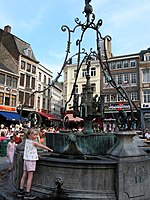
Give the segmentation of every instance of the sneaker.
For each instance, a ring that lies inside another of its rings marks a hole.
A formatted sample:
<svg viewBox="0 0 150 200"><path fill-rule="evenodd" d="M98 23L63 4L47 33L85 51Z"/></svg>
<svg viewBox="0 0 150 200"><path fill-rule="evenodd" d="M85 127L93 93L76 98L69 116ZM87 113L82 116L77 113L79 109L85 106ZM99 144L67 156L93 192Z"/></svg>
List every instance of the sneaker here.
<svg viewBox="0 0 150 200"><path fill-rule="evenodd" d="M19 190L17 194L18 197L24 197L25 193L24 190Z"/></svg>
<svg viewBox="0 0 150 200"><path fill-rule="evenodd" d="M30 192L26 192L24 196L24 199L26 199L29 200L27 199L31 200L36 198L36 196L31 194Z"/></svg>

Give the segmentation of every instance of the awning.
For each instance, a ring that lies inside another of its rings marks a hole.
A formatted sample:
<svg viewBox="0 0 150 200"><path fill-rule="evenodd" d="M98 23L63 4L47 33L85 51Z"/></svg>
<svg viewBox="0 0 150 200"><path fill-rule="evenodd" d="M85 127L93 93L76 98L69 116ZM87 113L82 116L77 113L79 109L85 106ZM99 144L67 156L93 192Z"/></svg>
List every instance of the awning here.
<svg viewBox="0 0 150 200"><path fill-rule="evenodd" d="M67 121L67 120L71 122L79 122L83 121L83 119L79 117L73 117L73 114L67 114L64 118L65 121Z"/></svg>
<svg viewBox="0 0 150 200"><path fill-rule="evenodd" d="M21 117L21 119L20 116L17 112L12 112L0 111L0 116L1 114L4 118L5 117L6 120L11 121L15 121L19 122L20 119L22 120L20 121L26 121L25 118Z"/></svg>
<svg viewBox="0 0 150 200"><path fill-rule="evenodd" d="M47 118L49 120L54 120L61 121L61 119L51 114L42 112L38 112L41 116Z"/></svg>

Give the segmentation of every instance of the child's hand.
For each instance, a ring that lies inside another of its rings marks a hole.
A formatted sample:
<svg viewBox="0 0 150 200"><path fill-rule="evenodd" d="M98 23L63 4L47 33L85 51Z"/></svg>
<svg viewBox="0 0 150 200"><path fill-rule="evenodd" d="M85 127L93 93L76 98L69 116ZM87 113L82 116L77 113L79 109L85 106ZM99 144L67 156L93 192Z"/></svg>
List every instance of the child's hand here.
<svg viewBox="0 0 150 200"><path fill-rule="evenodd" d="M49 149L48 152L53 152L53 150L51 149Z"/></svg>

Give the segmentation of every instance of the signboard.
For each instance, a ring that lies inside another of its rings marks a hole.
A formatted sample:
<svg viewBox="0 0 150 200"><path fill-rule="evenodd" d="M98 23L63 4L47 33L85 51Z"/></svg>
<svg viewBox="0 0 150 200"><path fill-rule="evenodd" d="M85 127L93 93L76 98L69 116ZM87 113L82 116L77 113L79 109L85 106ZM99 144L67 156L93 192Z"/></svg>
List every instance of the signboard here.
<svg viewBox="0 0 150 200"><path fill-rule="evenodd" d="M142 105L141 103L141 108L150 108L150 103L143 103Z"/></svg>
<svg viewBox="0 0 150 200"><path fill-rule="evenodd" d="M117 110L126 109L130 109L130 106L128 105L121 104L117 105L113 105L109 106L109 109L112 110Z"/></svg>
<svg viewBox="0 0 150 200"><path fill-rule="evenodd" d="M0 110L11 111L16 111L16 108L14 107L12 107L0 105Z"/></svg>
<svg viewBox="0 0 150 200"><path fill-rule="evenodd" d="M144 116L144 118L150 118L150 113L145 113Z"/></svg>

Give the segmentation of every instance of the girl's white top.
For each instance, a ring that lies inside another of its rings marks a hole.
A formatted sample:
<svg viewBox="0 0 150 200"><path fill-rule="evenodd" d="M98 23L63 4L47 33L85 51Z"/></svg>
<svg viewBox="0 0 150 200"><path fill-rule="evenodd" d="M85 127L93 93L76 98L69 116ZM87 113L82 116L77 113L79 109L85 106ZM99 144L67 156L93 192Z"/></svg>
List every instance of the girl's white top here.
<svg viewBox="0 0 150 200"><path fill-rule="evenodd" d="M23 156L24 160L28 160L33 161L40 159L38 157L37 148L32 144L32 140L28 139L26 139L25 143L24 154L24 158Z"/></svg>

